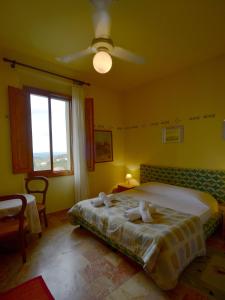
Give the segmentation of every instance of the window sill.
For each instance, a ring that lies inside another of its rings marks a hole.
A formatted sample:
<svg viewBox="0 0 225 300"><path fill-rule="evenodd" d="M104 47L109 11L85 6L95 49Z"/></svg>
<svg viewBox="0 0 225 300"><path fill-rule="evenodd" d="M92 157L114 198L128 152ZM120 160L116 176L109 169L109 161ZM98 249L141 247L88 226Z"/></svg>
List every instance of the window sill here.
<svg viewBox="0 0 225 300"><path fill-rule="evenodd" d="M60 171L56 172L46 171L35 171L28 173L28 177L31 176L37 176L54 177L66 176L70 176L74 175L74 172L72 171Z"/></svg>

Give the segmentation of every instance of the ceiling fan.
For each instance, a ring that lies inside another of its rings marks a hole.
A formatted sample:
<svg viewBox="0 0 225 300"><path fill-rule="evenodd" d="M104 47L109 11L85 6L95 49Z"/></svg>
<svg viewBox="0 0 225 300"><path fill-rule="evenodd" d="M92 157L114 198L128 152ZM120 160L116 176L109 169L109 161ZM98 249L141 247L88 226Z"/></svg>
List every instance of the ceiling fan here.
<svg viewBox="0 0 225 300"><path fill-rule="evenodd" d="M144 59L129 51L115 45L110 37L110 33L111 21L109 11L109 6L113 0L90 0L94 8L93 19L95 34L95 36L92 41L91 45L87 48L81 51L68 55L56 58L61 62L68 63L78 59L87 55L95 53L93 57L93 65L95 70L100 73L107 73L111 69L112 65L112 56L128 61L140 64L144 63Z"/></svg>

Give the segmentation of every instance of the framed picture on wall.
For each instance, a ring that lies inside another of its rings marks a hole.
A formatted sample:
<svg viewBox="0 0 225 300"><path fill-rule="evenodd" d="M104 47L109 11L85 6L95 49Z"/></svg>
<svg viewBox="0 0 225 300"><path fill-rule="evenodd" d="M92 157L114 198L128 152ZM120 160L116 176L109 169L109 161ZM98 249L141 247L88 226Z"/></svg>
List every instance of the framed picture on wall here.
<svg viewBox="0 0 225 300"><path fill-rule="evenodd" d="M113 152L112 135L112 131L104 130L95 130L95 162L98 163L105 162L109 162L113 161Z"/></svg>
<svg viewBox="0 0 225 300"><path fill-rule="evenodd" d="M162 129L162 143L166 144L169 143L182 143L184 138L184 127L182 126L175 126L171 127L166 127Z"/></svg>

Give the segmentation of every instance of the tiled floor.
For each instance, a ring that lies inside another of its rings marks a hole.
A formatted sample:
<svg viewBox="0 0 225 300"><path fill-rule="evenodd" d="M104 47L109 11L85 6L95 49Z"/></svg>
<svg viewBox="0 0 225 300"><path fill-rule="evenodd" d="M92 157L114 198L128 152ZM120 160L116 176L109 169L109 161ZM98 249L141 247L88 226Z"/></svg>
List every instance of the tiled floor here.
<svg viewBox="0 0 225 300"><path fill-rule="evenodd" d="M35 236L30 238L27 250L27 263L22 265L20 254L16 253L4 254L0 254L0 291L6 290L38 275L42 275L50 290L57 300L72 300L105 299L110 300L137 299L150 299L154 300L163 299L173 299L182 300L195 299L201 300L209 298L200 295L196 291L190 295L185 291L185 287L179 284L174 291L167 293L162 292L142 270L139 266L132 262L122 255L114 251L108 246L90 233L85 230L80 228L76 228L68 223L65 213L60 213L49 216L49 228L44 231L41 239Z"/></svg>

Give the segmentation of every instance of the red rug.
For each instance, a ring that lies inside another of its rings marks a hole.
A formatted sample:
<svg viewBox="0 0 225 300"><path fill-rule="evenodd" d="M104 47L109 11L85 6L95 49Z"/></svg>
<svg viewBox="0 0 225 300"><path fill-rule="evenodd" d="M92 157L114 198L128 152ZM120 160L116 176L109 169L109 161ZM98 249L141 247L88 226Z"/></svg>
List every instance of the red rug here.
<svg viewBox="0 0 225 300"><path fill-rule="evenodd" d="M27 300L54 300L54 298L49 290L42 277L43 276L38 276L6 292L2 294L0 294L0 299L3 300L20 300L18 299Z"/></svg>

